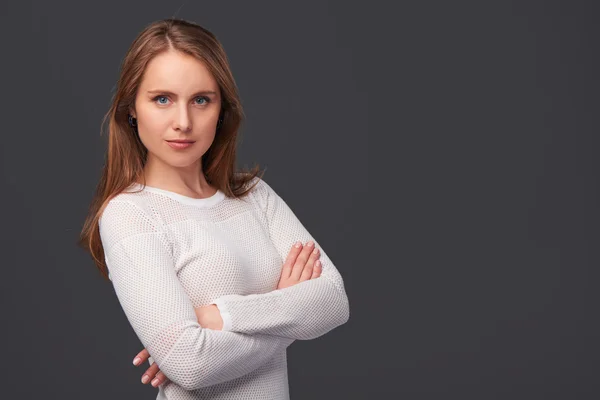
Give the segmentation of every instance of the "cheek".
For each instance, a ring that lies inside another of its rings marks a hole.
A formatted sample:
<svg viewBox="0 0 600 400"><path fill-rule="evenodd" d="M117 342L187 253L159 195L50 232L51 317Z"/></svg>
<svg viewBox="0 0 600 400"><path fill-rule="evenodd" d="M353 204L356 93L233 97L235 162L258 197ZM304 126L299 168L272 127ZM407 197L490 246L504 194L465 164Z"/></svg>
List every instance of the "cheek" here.
<svg viewBox="0 0 600 400"><path fill-rule="evenodd" d="M194 118L193 124L194 126L194 130L200 133L205 134L209 133L211 129L215 130L214 129L218 119L219 114L214 112L199 112Z"/></svg>
<svg viewBox="0 0 600 400"><path fill-rule="evenodd" d="M169 125L169 119L166 113L154 112L147 112L143 114L143 119L142 128L150 134L154 135L163 134L165 130Z"/></svg>
<svg viewBox="0 0 600 400"><path fill-rule="evenodd" d="M158 151L166 133L169 132L169 125L168 120L163 114L162 116L158 113L147 112L140 115L141 119L143 116L143 122L138 122L138 130L141 141L147 149Z"/></svg>

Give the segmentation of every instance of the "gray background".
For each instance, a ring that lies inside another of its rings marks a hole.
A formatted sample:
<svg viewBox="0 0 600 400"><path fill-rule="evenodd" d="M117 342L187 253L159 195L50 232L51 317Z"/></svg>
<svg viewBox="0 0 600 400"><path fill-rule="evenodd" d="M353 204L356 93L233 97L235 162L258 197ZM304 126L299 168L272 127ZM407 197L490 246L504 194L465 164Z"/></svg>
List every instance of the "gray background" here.
<svg viewBox="0 0 600 400"><path fill-rule="evenodd" d="M591 1L524 1L304 2L188 1L176 16L198 22L215 33L227 51L247 115L239 151L239 166L258 164L268 169L265 178L281 195L333 259L344 278L351 305L351 321L318 339L297 342L288 349L291 399L596 399L600 396L597 292L600 230L598 167L598 7ZM102 166L106 138L100 136L100 122L109 105L123 55L136 34L149 22L173 16L183 1L2 2L0 24L2 59L0 170L3 330L0 372L4 399L154 399L157 389L139 382L144 369L130 363L142 346L129 325L109 282L102 280L89 255L75 245Z"/></svg>

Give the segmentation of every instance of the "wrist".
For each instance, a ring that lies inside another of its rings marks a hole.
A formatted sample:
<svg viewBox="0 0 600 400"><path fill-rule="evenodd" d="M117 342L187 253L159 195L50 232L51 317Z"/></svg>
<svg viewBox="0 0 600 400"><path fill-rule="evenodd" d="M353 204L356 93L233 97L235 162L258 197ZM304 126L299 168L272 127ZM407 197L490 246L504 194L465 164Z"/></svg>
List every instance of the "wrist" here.
<svg viewBox="0 0 600 400"><path fill-rule="evenodd" d="M213 300L212 304L216 306L218 311L218 318L220 330L227 331L232 331L232 325L231 316L227 308L227 305L222 296L220 298Z"/></svg>
<svg viewBox="0 0 600 400"><path fill-rule="evenodd" d="M194 309L198 322L202 328L206 328L216 330L222 330L224 323L220 313L220 311L216 304L210 304L208 305L202 306L194 308Z"/></svg>
<svg viewBox="0 0 600 400"><path fill-rule="evenodd" d="M214 329L218 330L222 330L223 328L223 320L221 316L220 310L216 304L211 304L212 310L213 319L213 323Z"/></svg>

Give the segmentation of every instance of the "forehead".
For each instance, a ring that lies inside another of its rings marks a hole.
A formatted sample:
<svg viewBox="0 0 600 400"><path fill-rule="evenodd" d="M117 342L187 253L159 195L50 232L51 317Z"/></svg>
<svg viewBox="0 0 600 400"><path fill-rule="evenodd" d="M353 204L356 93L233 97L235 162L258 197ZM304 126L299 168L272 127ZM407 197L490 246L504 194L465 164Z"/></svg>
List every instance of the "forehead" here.
<svg viewBox="0 0 600 400"><path fill-rule="evenodd" d="M218 91L218 85L211 73L204 63L194 57L171 49L170 51L159 54L149 62L143 75L140 87L143 90L161 89L168 90L178 93L186 93L187 91L208 90Z"/></svg>

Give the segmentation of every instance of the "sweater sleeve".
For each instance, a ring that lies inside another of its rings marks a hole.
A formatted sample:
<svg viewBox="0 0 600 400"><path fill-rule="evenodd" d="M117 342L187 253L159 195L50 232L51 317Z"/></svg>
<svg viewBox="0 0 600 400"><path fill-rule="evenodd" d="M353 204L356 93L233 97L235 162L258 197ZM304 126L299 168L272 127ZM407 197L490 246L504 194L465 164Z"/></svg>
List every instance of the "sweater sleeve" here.
<svg viewBox="0 0 600 400"><path fill-rule="evenodd" d="M290 345L292 340L269 335L248 335L240 333L207 329L199 324L191 301L180 282L174 267L170 245L163 226L140 207L127 201L117 201L113 199L109 202L99 222L101 239L105 250L105 259L116 295L133 329L153 360L170 380L188 391L228 381L244 375L265 364L274 354Z"/></svg>
<svg viewBox="0 0 600 400"><path fill-rule="evenodd" d="M314 339L347 322L349 318L349 304L342 277L324 250L298 219L286 203L264 180L260 180L255 189L254 195L261 210L265 216L271 240L284 261L294 243L299 240L303 243L312 240L320 250L320 260L322 264L322 273L320 277L301 282L293 286L260 294L241 295L233 294L221 296L213 302L220 309L224 322L224 330L250 334L261 333L302 340Z"/></svg>

